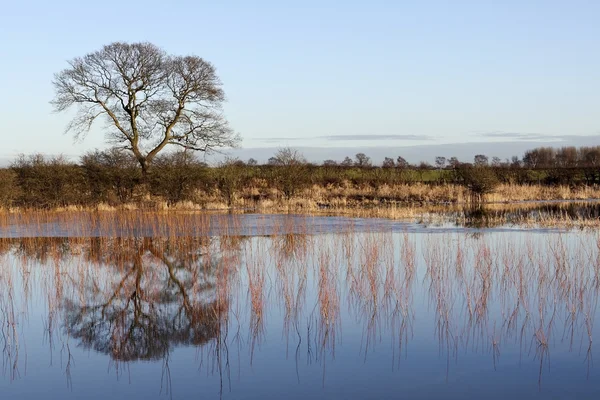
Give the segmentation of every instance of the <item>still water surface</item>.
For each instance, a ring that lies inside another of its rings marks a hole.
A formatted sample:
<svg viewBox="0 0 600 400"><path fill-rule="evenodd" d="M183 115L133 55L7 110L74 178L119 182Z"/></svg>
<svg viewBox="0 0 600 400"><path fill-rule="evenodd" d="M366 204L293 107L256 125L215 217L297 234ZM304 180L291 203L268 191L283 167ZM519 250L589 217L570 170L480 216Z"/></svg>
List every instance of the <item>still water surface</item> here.
<svg viewBox="0 0 600 400"><path fill-rule="evenodd" d="M2 228L0 243L0 345L3 357L0 390L5 398L33 399L42 398L132 399L143 398L425 398L599 398L600 374L593 361L599 355L593 339L600 337L595 323L600 282L600 240L595 231L570 232L557 230L432 228L380 221L293 217L247 216L227 223L227 229L204 228L190 236L188 228L169 227L171 235L157 235L156 226L107 233L106 226L75 221Z"/></svg>

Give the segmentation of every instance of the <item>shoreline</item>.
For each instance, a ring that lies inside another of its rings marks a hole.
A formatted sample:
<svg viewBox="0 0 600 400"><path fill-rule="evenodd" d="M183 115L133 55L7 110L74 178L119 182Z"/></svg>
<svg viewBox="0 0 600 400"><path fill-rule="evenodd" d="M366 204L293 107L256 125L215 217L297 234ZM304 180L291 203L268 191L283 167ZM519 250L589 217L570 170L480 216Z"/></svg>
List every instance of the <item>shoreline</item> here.
<svg viewBox="0 0 600 400"><path fill-rule="evenodd" d="M299 207L288 204L279 207L259 208L201 208L180 206L159 208L141 207L134 205L125 206L77 207L73 206L51 209L22 209L0 210L0 231L22 224L37 224L60 221L77 221L82 225L93 220L101 221L117 227L121 224L134 227L136 223L151 221L152 226L175 225L194 226L195 223L204 224L206 218L217 217L232 217L235 226L235 216L250 215L261 215L268 216L283 215L380 219L435 226L448 225L479 228L492 228L503 227L587 229L592 228L600 228L600 199L588 199L586 200L550 200L503 202L494 202L479 204L463 203L399 206L393 204L367 207L352 207L319 209Z"/></svg>

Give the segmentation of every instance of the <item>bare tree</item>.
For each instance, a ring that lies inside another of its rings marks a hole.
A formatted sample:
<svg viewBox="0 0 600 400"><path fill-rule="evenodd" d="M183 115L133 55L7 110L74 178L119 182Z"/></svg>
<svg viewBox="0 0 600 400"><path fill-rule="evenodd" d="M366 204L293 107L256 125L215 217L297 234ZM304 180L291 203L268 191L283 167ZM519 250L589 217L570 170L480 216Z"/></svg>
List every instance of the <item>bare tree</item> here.
<svg viewBox="0 0 600 400"><path fill-rule="evenodd" d="M530 168L549 168L553 166L555 162L556 150L551 147L541 147L526 151L522 159L525 167Z"/></svg>
<svg viewBox="0 0 600 400"><path fill-rule="evenodd" d="M445 167L447 162L446 157L440 156L439 156L435 158L435 163L437 168L440 169L446 168Z"/></svg>
<svg viewBox="0 0 600 400"><path fill-rule="evenodd" d="M394 158L386 157L385 157L383 162L382 165L383 168L391 168L395 167L395 163L393 159Z"/></svg>
<svg viewBox="0 0 600 400"><path fill-rule="evenodd" d="M355 161L354 165L358 167L370 167L371 165L371 159L363 153L357 153L355 156Z"/></svg>
<svg viewBox="0 0 600 400"><path fill-rule="evenodd" d="M583 165L591 167L596 167L600 166L600 147L581 147L580 150L581 155L580 156L580 160Z"/></svg>
<svg viewBox="0 0 600 400"><path fill-rule="evenodd" d="M491 165L494 167L498 167L502 166L502 161L499 157L495 156L493 157L492 158Z"/></svg>
<svg viewBox="0 0 600 400"><path fill-rule="evenodd" d="M273 156L274 157L270 157L267 162L267 165L281 165L280 160Z"/></svg>
<svg viewBox="0 0 600 400"><path fill-rule="evenodd" d="M287 199L291 198L302 189L311 183L309 165L303 155L298 150L288 147L278 149L278 151L269 160L270 165L279 166L273 172L271 179L275 185Z"/></svg>
<svg viewBox="0 0 600 400"><path fill-rule="evenodd" d="M269 159L269 164L282 166L301 165L306 164L307 162L304 156L298 150L288 147L278 149L274 156Z"/></svg>
<svg viewBox="0 0 600 400"><path fill-rule="evenodd" d="M342 162L341 161L340 165L346 167L351 167L354 163L352 159L350 157L346 156Z"/></svg>
<svg viewBox="0 0 600 400"><path fill-rule="evenodd" d="M510 166L514 168L520 168L522 165L522 161L520 160L518 156L512 156Z"/></svg>
<svg viewBox="0 0 600 400"><path fill-rule="evenodd" d="M409 164L402 156L398 156L397 159L396 163L396 167L401 168L406 168L410 165Z"/></svg>
<svg viewBox="0 0 600 400"><path fill-rule="evenodd" d="M448 160L448 165L453 169L457 169L460 164L460 162L457 157L452 157Z"/></svg>
<svg viewBox="0 0 600 400"><path fill-rule="evenodd" d="M483 167L488 166L488 157L485 155L479 154L474 156L474 165L478 167Z"/></svg>
<svg viewBox="0 0 600 400"><path fill-rule="evenodd" d="M217 148L236 146L240 139L230 128L221 111L221 106L225 98L221 83L212 64L196 56L172 56L150 43L127 43L117 42L105 46L100 50L69 61L70 67L56 74L54 79L55 97L51 103L56 111L65 111L75 106L78 111L66 129L78 138L85 135L97 119L103 119L108 127L107 138L113 143L131 151L146 175L150 165L155 156L168 145L176 145L188 150L208 152Z"/></svg>

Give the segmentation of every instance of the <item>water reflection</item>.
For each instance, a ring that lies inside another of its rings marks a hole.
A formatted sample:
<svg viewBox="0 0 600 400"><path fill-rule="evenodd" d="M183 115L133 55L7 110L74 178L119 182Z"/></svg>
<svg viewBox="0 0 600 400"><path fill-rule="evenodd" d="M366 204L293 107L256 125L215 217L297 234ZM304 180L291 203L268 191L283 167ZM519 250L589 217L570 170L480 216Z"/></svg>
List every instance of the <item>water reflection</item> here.
<svg viewBox="0 0 600 400"><path fill-rule="evenodd" d="M542 203L538 202L524 203L490 204L481 204L465 205L461 207L452 207L444 209L436 209L437 219L443 221L448 218L458 226L477 229L501 227L509 225L522 226L569 227L575 226L580 227L595 227L600 217L600 202L593 202L550 202Z"/></svg>
<svg viewBox="0 0 600 400"><path fill-rule="evenodd" d="M105 264L105 258L118 259L118 264L110 266L111 271L105 274L88 275L84 279L79 275L69 277L73 284L87 286L84 295L85 300L65 299L63 307L69 334L84 345L121 361L161 359L173 345L202 345L216 338L220 330L221 317L227 308L227 300L216 296L215 263L211 260L203 261L199 252L184 254L181 259L181 249L176 253L170 248L149 237L126 245L119 243L119 251L99 252L99 239L92 241L88 259Z"/></svg>
<svg viewBox="0 0 600 400"><path fill-rule="evenodd" d="M220 391L232 391L231 371L237 371L239 383L254 370L276 373L292 362L297 385L312 381L312 369L319 368L319 387L340 384L339 374L359 367L365 375L381 374L380 365L387 365L398 376L386 383L391 390L396 379L404 379L408 389L417 383L410 370L430 369L439 372L448 386L454 382L458 371L480 370L484 364L498 371L517 362L526 372L534 367L539 391L552 373L551 354L581 376L590 376L593 366L595 322L600 284L600 239L596 233L508 235L499 233L474 237L459 233L418 235L387 232L345 233L334 235L285 234L259 237L237 236L190 238L52 238L0 239L4 267L0 273L0 318L5 370L9 379L26 379L25 343L44 334L51 356L54 347L61 349L61 365L70 383L74 348L89 350L108 359L118 372L137 361L160 362L169 385L175 349L193 348L202 353L194 359L218 377ZM43 332L27 332L28 326L39 314L43 303ZM487 211L473 210L474 221Z"/></svg>

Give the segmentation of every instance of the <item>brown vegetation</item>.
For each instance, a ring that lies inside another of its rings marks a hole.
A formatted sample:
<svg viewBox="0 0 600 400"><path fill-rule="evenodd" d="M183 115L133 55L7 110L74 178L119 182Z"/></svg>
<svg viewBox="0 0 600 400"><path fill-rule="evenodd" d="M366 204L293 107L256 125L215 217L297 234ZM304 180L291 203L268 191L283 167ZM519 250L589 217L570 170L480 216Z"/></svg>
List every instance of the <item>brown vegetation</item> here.
<svg viewBox="0 0 600 400"><path fill-rule="evenodd" d="M86 153L77 164L60 157L47 158L40 155L20 156L8 169L0 170L0 207L6 209L53 209L74 207L80 209L186 209L190 210L231 209L256 210L262 212L379 212L381 216L412 213L411 209L426 205L492 203L502 202L600 199L600 187L595 177L596 168L587 164L542 164L545 169L540 169L528 158L526 163L488 165L479 157L475 164L462 164L452 159L448 166L440 161L437 169L401 165L374 167L364 160L347 166L328 163L318 166L307 163L301 155L290 149L282 149L263 166L230 158L215 167L210 167L185 152L158 155L153 162L154 167L144 179L133 155L115 149ZM568 179L554 179L559 175Z"/></svg>

